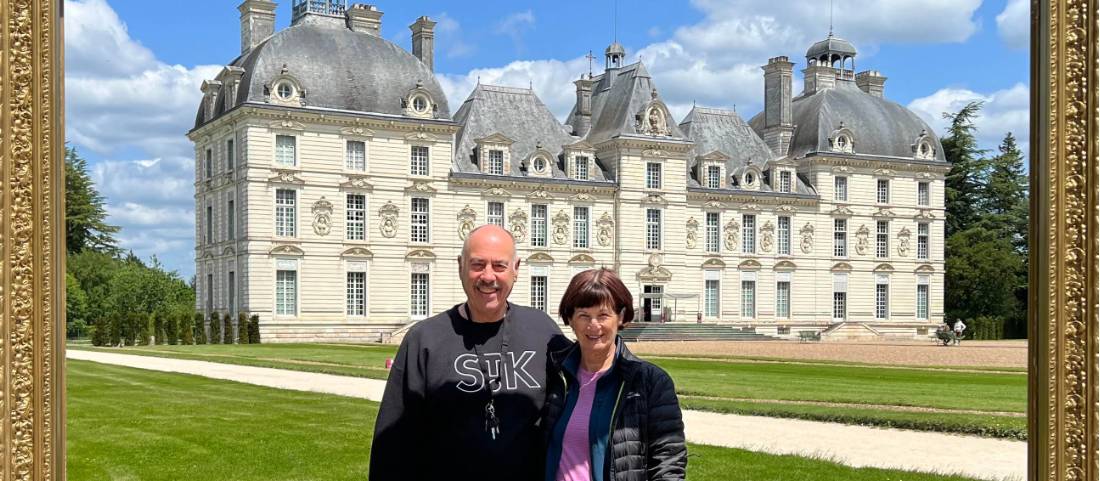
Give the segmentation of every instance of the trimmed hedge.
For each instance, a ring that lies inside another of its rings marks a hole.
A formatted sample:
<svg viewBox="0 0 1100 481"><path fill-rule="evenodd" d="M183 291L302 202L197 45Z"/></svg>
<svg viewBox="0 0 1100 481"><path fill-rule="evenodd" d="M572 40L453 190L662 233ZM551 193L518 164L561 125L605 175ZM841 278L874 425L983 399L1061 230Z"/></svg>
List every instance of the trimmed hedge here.
<svg viewBox="0 0 1100 481"><path fill-rule="evenodd" d="M249 321L246 313L242 311L238 313L236 327L237 340L238 344L249 344Z"/></svg>
<svg viewBox="0 0 1100 481"><path fill-rule="evenodd" d="M260 320L258 315L254 314L251 317L248 323L248 331L249 343L254 344L259 344L261 343L259 326Z"/></svg>
<svg viewBox="0 0 1100 481"><path fill-rule="evenodd" d="M185 312L180 312L175 315L178 320L179 344L186 345L190 345L194 344L194 330L193 321L190 315Z"/></svg>
<svg viewBox="0 0 1100 481"><path fill-rule="evenodd" d="M154 314L154 341L155 345L164 345L167 341L167 335L166 326L167 322L164 313L159 312Z"/></svg>
<svg viewBox="0 0 1100 481"><path fill-rule="evenodd" d="M206 325L206 320L204 315L200 312L196 312L193 317L193 323L195 344L207 344Z"/></svg>
<svg viewBox="0 0 1100 481"><path fill-rule="evenodd" d="M232 317L229 313L225 313L222 318L223 328L222 332L224 336L222 342L225 344L234 344L233 327Z"/></svg>
<svg viewBox="0 0 1100 481"><path fill-rule="evenodd" d="M137 324L135 330L136 339L134 344L143 346L148 345L153 334L153 325L154 319L152 315L145 315L137 314L141 317L135 317Z"/></svg>
<svg viewBox="0 0 1100 481"><path fill-rule="evenodd" d="M216 313L212 313L209 319L209 327L210 331L209 344L221 344L222 342L221 323Z"/></svg>

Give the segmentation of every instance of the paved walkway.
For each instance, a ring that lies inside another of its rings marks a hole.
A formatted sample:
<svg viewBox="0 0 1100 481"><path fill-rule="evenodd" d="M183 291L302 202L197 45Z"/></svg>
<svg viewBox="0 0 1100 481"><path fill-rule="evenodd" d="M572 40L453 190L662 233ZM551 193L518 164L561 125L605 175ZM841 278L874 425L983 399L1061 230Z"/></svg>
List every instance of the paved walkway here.
<svg viewBox="0 0 1100 481"><path fill-rule="evenodd" d="M684 411L684 419L688 441L701 444L738 448L771 453L821 457L854 467L877 467L941 473L947 468L964 476L993 480L1026 480L1026 442L926 432L853 426L820 422L690 411ZM381 401L385 381L371 379L207 362L76 350L67 350L67 358L159 371L191 374L282 389L323 393Z"/></svg>

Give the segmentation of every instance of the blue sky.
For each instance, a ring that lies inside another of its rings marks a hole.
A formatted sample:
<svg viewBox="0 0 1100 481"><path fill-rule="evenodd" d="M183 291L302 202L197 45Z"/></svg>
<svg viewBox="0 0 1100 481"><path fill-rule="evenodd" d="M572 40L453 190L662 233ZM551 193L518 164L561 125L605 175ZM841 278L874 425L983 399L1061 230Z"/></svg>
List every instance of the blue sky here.
<svg viewBox="0 0 1100 481"><path fill-rule="evenodd" d="M795 91L800 90L805 50L829 32L829 2L822 0L763 0L621 1L616 10L614 0L580 1L381 1L383 36L408 50L410 43L408 25L423 14L437 20L436 71L454 111L477 82L532 87L560 118L573 106L573 80L589 69L585 55L592 50L599 70L604 49L616 35L633 59L645 62L675 116L684 116L693 104L737 109L746 119L761 110L763 81L760 67L772 56L786 55L796 62ZM90 161L93 178L107 199L110 222L122 226L121 245L146 259L153 255L189 280L194 271L193 150L184 133L191 127L200 97L199 85L240 53L238 0L161 1L154 10L148 2L132 0L65 0L67 139ZM992 149L1009 130L1027 146L1028 102L1028 1L1022 0L835 0L833 28L836 35L850 40L858 47L857 70L875 69L887 76L886 97L918 112L936 131L943 131L942 112L956 110L970 100L985 100L986 108L978 123L982 145ZM290 0L280 0L276 28L284 28L290 21Z"/></svg>

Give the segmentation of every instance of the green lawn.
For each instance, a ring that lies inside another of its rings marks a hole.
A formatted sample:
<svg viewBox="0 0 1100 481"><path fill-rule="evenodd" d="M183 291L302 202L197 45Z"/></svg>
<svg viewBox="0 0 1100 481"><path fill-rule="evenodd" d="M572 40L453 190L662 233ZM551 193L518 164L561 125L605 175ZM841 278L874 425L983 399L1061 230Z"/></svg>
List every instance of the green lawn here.
<svg viewBox="0 0 1100 481"><path fill-rule="evenodd" d="M237 481L362 480L367 475L370 440L378 404L363 400L281 390L178 374L169 374L70 360L66 367L68 395L68 472L70 480L186 480L197 481L232 479ZM777 456L732 449L693 445L689 447L689 479L700 481L736 479L745 481L818 480L964 481L968 478L920 474L888 470L851 468L825 461L789 456Z"/></svg>
<svg viewBox="0 0 1100 481"><path fill-rule="evenodd" d="M1026 440L1026 417L1002 415L998 413L1026 413L1027 376L1000 372L954 372L937 369L919 369L882 366L768 362L724 360L652 358L671 374L686 407L721 412L796 418L856 424L963 433ZM189 359L384 379L387 373L383 364L396 350L395 346L381 345L266 344L250 345L151 346L107 349L76 346L72 348ZM797 401L847 404L843 406L780 404L775 401ZM976 412L922 413L923 408ZM885 409L873 405L895 406L912 409L905 411ZM694 399L690 396L705 396L709 399Z"/></svg>

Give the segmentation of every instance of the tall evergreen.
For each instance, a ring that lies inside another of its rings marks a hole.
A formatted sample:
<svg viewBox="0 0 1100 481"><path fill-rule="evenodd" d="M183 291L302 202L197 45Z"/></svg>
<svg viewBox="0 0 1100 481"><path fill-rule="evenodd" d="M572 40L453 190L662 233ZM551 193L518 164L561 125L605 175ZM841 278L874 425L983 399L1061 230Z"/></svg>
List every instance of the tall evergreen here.
<svg viewBox="0 0 1100 481"><path fill-rule="evenodd" d="M65 205L67 253L72 254L88 249L111 254L119 253L114 235L119 232L119 227L107 223L103 197L96 189L88 173L86 160L81 157L73 147L67 147L65 163Z"/></svg>
<svg viewBox="0 0 1100 481"><path fill-rule="evenodd" d="M1014 246L1026 255L1027 251L1028 205L1028 180L1024 173L1023 164L1023 156L1012 133L1006 134L998 150L998 154L990 160L988 180L985 184L982 201L983 207L989 218L990 227L1011 238Z"/></svg>
<svg viewBox="0 0 1100 481"><path fill-rule="evenodd" d="M945 113L943 117L950 120L946 135L940 138L946 160L952 165L945 180L946 236L962 231L979 219L980 214L978 202L981 197L981 182L986 170L985 150L978 148L974 120L984 104L979 101L972 101L955 114Z"/></svg>

